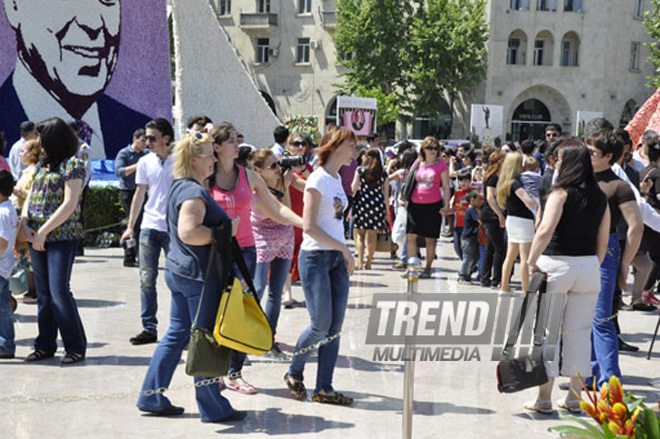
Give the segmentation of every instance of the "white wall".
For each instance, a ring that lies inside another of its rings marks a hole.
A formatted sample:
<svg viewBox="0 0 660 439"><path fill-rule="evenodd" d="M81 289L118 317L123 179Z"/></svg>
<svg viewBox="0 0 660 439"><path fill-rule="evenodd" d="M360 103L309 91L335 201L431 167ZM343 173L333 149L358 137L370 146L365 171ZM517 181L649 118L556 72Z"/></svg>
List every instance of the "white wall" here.
<svg viewBox="0 0 660 439"><path fill-rule="evenodd" d="M190 115L205 114L215 122L230 121L245 137L246 142L261 148L273 144L273 130L280 123L262 97L251 78L241 63L235 51L217 20L214 10L207 0L176 0L172 5L176 66L176 94L174 115L179 133L185 132L185 124Z"/></svg>

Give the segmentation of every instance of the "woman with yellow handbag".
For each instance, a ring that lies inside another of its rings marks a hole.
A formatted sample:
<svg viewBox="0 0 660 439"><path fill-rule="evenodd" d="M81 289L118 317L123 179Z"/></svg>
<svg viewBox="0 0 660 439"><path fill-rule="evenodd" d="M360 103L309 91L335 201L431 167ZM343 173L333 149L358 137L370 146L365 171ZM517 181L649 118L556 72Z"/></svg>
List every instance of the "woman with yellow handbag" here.
<svg viewBox="0 0 660 439"><path fill-rule="evenodd" d="M217 282L204 282L212 240L212 228L229 221L227 214L210 196L203 185L204 179L211 175L216 161L212 146L213 140L208 134L196 133L181 140L177 145L175 151L174 178L168 197L167 218L171 244L165 267L165 280L172 293L170 324L168 331L159 343L152 357L137 405L140 410L160 416L181 415L185 408L174 406L163 393L150 394L150 390L168 387L183 351L190 339L191 323L195 318L203 288L205 293L203 309L216 310L220 291ZM195 388L196 399L202 422L226 422L243 420L247 412L234 410L228 400L222 396L219 384L215 383ZM200 313L197 327L212 328L215 313ZM195 382L202 381L205 377L195 377ZM218 279L217 273L208 279Z"/></svg>
<svg viewBox="0 0 660 439"><path fill-rule="evenodd" d="M319 166L307 180L304 196L303 227L303 240L299 257L301 281L311 324L298 339L293 360L284 379L294 398L304 400L308 397L303 381L304 365L312 352L305 349L325 339L329 339L339 334L345 316L349 287L349 275L353 272L355 263L352 255L345 242L343 222L343 212L348 204L338 171L341 166L350 164L356 153L356 139L354 133L343 126L333 133L329 140L321 145L318 151ZM339 339L335 338L318 348L318 369L316 386L311 399L317 402L345 405L351 404L353 399L335 391L332 385L333 375L339 349Z"/></svg>

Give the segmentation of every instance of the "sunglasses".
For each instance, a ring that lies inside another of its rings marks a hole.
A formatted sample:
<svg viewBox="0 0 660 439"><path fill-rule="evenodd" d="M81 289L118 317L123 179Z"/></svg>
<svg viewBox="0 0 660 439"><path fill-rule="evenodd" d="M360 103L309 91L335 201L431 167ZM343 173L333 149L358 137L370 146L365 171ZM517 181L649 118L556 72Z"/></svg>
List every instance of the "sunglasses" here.
<svg viewBox="0 0 660 439"><path fill-rule="evenodd" d="M148 135L144 137L144 138L146 142L156 142L156 137L152 135L150 136Z"/></svg>
<svg viewBox="0 0 660 439"><path fill-rule="evenodd" d="M437 147L428 147L424 149L427 149L425 150L432 151L438 151L439 148Z"/></svg>
<svg viewBox="0 0 660 439"><path fill-rule="evenodd" d="M292 146L301 147L303 147L307 145L307 141L295 141L291 143Z"/></svg>

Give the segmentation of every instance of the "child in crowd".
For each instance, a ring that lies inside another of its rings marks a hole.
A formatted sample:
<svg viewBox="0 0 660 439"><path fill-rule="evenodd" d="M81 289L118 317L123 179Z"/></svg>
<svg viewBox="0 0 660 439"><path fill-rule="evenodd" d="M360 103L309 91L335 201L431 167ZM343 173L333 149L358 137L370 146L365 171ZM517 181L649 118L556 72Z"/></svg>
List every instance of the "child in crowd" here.
<svg viewBox="0 0 660 439"><path fill-rule="evenodd" d="M527 193L538 205L540 201L539 192L539 188L542 177L540 170L540 164L538 160L533 157L525 157L523 161L523 171L520 176L520 180ZM534 210L534 216L538 213Z"/></svg>
<svg viewBox="0 0 660 439"><path fill-rule="evenodd" d="M455 193L452 199L452 211L454 214L454 248L458 257L462 260L463 256L461 248L461 239L464 223L464 216L468 206L468 202L466 198L467 194L471 191L470 182L471 184L471 172L467 169L461 169L457 174L459 188Z"/></svg>
<svg viewBox="0 0 660 439"><path fill-rule="evenodd" d="M0 173L0 359L10 359L15 357L15 336L11 303L10 298L9 280L14 263L14 244L16 237L18 222L16 211L9 199L12 194L14 186L13 178L10 172L3 169Z"/></svg>
<svg viewBox="0 0 660 439"><path fill-rule="evenodd" d="M465 196L469 206L465 213L464 222L461 239L462 253L463 251L462 264L459 273L459 283L471 283L471 276L477 266L479 259L479 245L478 241L479 229L479 222L483 200L476 191L471 191Z"/></svg>

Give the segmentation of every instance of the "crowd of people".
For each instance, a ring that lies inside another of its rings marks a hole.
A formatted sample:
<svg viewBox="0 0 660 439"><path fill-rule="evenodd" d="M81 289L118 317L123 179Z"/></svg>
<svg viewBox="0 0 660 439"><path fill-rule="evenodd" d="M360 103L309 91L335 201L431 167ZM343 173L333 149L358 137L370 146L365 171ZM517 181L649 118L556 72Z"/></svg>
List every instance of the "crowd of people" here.
<svg viewBox="0 0 660 439"><path fill-rule="evenodd" d="M318 349L318 370L312 401L349 406L353 399L335 390L333 378L349 291L349 276L356 270L372 270L379 235L389 235L396 221L405 232L393 267L408 277L417 258L424 259L419 278L433 278L438 238L447 237L461 263L456 278L461 286L496 289L503 295L527 291L530 275L539 270L548 274L548 292L562 297L562 350L555 358L545 358L549 380L525 408L544 413L552 411L551 393L555 376L569 376L571 393L557 406L579 412L577 375L596 378L599 386L620 373L618 350L637 350L622 339L616 316L617 310L652 311L660 302L653 294L660 272L660 135L647 131L640 145L632 146L628 133L599 118L586 124L584 140L563 134L559 124L547 125L544 137L477 149L471 144L452 148L432 136L416 144L410 141L380 146L377 135L368 136L364 145L348 128L329 126L318 144L307 132L290 133L284 125L274 128L274 146L260 149L246 143L231 122L214 123L207 115L190 118L187 133L177 142L170 122L156 118L134 133L131 144L117 153L115 171L119 181L119 198L128 219L122 238L125 267L139 267L142 330L129 340L134 346L157 342L137 405L140 410L166 417L184 412L156 389L167 388L190 337L191 324L200 309L198 326L211 328L219 299L219 273L206 273L215 229L229 226L251 275L275 338L281 309L297 305L291 294L291 282L300 282L311 324L298 337L293 357L282 351L277 342L265 356L291 364L283 380L295 399L307 399L303 371L315 345L326 340ZM11 148L7 170L0 170L0 358L14 358L15 348L8 278L18 270L25 270L28 287L23 300L37 302L38 333L26 361L35 362L56 356L58 331L64 345L63 366L84 361L87 345L84 327L69 285L74 258L84 237L82 207L90 172L87 146L79 140L74 126L57 118L21 125L22 139ZM238 421L246 416L222 395L224 388L249 395L259 391L242 376L247 354L233 351L228 375L219 383L194 388L202 422ZM162 251L166 257L164 279L172 295L168 331L158 342L158 262ZM634 271L630 304L622 303L631 267ZM514 289L511 282L517 260L521 289ZM355 250L348 248L348 239L354 239Z"/></svg>

